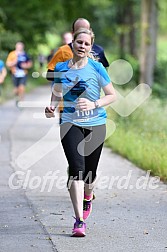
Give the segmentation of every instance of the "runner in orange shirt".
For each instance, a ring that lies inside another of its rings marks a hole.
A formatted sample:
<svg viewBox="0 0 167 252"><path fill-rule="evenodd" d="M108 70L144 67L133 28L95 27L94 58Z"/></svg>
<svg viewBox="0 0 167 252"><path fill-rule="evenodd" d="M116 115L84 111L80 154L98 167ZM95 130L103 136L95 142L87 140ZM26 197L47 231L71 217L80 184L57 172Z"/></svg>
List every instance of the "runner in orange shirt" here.
<svg viewBox="0 0 167 252"><path fill-rule="evenodd" d="M17 98L16 99L16 106L20 100L21 101L24 97L25 89L25 87L27 80L28 69L32 67L32 61L24 50L24 44L21 42L17 42L15 48L15 50L10 52L7 58L6 63L7 66L10 70L12 75L12 79L14 86L14 92Z"/></svg>

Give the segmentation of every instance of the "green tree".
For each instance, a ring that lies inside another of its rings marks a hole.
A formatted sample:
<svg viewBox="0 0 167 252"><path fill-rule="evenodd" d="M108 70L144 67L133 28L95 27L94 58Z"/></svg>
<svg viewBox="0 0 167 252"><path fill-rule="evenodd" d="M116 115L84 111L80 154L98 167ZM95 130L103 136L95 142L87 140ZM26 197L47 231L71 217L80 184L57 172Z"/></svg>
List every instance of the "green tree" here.
<svg viewBox="0 0 167 252"><path fill-rule="evenodd" d="M157 0L142 0L141 3L141 39L140 60L140 83L145 83L151 86L153 85L153 76L156 59L156 54L157 34L157 9L158 5L157 4Z"/></svg>
<svg viewBox="0 0 167 252"><path fill-rule="evenodd" d="M37 1L29 0L30 1L15 0L12 2L8 0L1 0L1 12L4 14L0 16L0 23L3 27L4 31L9 32L15 34L19 34L20 39L24 40L25 43L31 46L35 46L40 41L44 41L44 35L47 30L52 30L56 23L55 19L59 20L62 19L63 13L62 5L60 0L55 1L53 0L44 1L36 0ZM15 42L15 36L13 36L13 38L11 48Z"/></svg>

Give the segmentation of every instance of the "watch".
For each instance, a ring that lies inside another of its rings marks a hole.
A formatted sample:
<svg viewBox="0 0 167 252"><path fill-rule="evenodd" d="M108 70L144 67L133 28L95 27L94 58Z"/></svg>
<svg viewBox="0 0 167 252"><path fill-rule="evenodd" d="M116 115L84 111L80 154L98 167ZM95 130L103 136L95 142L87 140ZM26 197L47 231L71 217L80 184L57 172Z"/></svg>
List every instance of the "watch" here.
<svg viewBox="0 0 167 252"><path fill-rule="evenodd" d="M94 101L95 107L95 108L99 108L99 104L98 101Z"/></svg>

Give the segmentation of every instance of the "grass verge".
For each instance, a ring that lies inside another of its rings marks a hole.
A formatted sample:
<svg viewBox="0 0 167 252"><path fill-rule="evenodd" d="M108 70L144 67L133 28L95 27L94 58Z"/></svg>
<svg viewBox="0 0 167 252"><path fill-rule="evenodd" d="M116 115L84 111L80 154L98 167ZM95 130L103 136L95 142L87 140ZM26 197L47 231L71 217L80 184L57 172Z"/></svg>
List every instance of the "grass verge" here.
<svg viewBox="0 0 167 252"><path fill-rule="evenodd" d="M151 98L141 106L134 112L130 116L126 117L122 117L120 116L110 109L108 109L108 117L114 121L116 125L116 129L114 133L106 140L105 145L108 147L112 148L113 151L125 157L141 168L146 170L150 170L152 175L159 176L163 181L167 181L167 125L166 121L167 115L167 104L162 103L160 99Z"/></svg>

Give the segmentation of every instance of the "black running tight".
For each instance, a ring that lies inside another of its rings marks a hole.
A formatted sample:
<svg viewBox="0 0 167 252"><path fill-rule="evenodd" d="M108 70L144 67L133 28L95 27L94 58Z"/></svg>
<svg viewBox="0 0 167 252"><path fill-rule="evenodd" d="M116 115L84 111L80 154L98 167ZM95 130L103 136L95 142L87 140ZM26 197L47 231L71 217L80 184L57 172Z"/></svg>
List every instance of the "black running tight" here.
<svg viewBox="0 0 167 252"><path fill-rule="evenodd" d="M96 172L102 149L106 133L106 126L104 125L89 127L80 127L69 123L65 123L60 126L61 141L69 166L69 179L82 180L89 184L93 182L96 176Z"/></svg>

